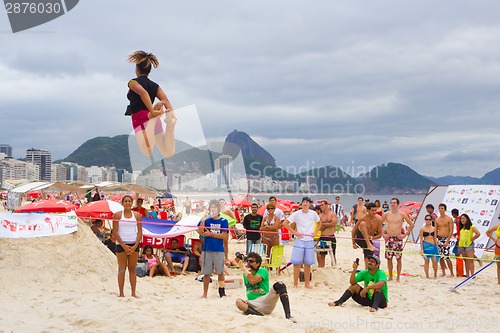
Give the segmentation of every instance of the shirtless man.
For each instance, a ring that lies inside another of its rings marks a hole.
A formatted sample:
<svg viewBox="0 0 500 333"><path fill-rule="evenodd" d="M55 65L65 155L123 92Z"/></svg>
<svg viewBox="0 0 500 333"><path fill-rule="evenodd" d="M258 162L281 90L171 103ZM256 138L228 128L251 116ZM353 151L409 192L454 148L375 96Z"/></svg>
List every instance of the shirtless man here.
<svg viewBox="0 0 500 333"><path fill-rule="evenodd" d="M440 216L435 219L435 226L437 230L437 238L440 257L440 264L442 271L442 277L446 276L446 267L447 265L450 271L451 277L454 277L452 260L449 258L450 252L450 247L449 243L451 238L453 234L453 220L450 216L446 215L447 206L442 202L438 207L439 212Z"/></svg>
<svg viewBox="0 0 500 333"><path fill-rule="evenodd" d="M381 238L382 234L382 218L380 215L376 214L377 208L374 203L367 203L368 213L362 217L359 218L352 230L352 244L354 249L362 247L365 261L365 267L367 267L368 261L368 257L379 254L379 250L374 246L373 241Z"/></svg>
<svg viewBox="0 0 500 333"><path fill-rule="evenodd" d="M320 203L320 207L321 211L319 215L321 224L321 228L320 247L324 244L326 248L328 247L327 242L330 241L334 259L335 264L337 263L336 258L336 241L335 234L337 222L337 217L335 213L331 210L327 200L322 200ZM317 253L318 267L325 267L325 263L326 251Z"/></svg>
<svg viewBox="0 0 500 333"><path fill-rule="evenodd" d="M350 212L351 218L351 220L354 224L358 222L359 219L367 214L367 209L364 203L364 198L360 197L359 196L357 205L353 206L353 207Z"/></svg>
<svg viewBox="0 0 500 333"><path fill-rule="evenodd" d="M236 218L232 210L228 207L227 208L227 204L225 200L226 199L221 198L220 200L219 198L219 203L221 208L220 212L231 217L231 218L236 219Z"/></svg>
<svg viewBox="0 0 500 333"><path fill-rule="evenodd" d="M383 214L382 219L383 222L387 222L387 226L383 231L383 237L385 241L385 257L388 263L389 281L392 281L393 274L393 257L396 257L397 265L397 276L396 281L400 283L400 276L402 268L402 253L404 245L403 242L404 238L409 235L414 227L414 224L407 215L399 210L399 199L393 197L390 201L390 211ZM408 223L409 229L405 232L403 225L404 220Z"/></svg>

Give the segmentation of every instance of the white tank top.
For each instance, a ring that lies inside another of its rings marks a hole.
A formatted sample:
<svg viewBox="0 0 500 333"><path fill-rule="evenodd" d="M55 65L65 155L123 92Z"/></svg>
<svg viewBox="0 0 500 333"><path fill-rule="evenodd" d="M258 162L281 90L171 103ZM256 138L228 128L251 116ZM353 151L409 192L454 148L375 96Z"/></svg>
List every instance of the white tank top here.
<svg viewBox="0 0 500 333"><path fill-rule="evenodd" d="M132 212L132 217L128 218L124 217L124 213L122 210L120 220L118 224L118 234L122 240L126 244L135 244L137 236L137 221L134 212ZM117 240L116 244L119 244Z"/></svg>

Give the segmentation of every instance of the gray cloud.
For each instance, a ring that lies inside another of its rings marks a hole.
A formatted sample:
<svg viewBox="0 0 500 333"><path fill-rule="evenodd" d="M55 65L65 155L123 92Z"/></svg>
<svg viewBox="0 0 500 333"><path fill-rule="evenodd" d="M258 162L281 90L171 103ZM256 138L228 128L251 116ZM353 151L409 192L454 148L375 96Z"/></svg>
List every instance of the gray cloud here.
<svg viewBox="0 0 500 333"><path fill-rule="evenodd" d="M449 174L479 176L499 166L495 143L500 141L496 125L500 83L500 30L497 15L500 4L494 1L472 3L467 1L413 2L381 1L366 3L319 1L308 3L301 1L230 1L175 3L156 0L147 2L109 0L98 5L83 1L69 13L30 32L0 35L4 52L0 55L0 106L3 128L0 141L11 144L19 157L31 146L49 149L59 158L65 157L86 140L98 135L110 136L131 132L130 119L123 116L127 80L134 76L133 65L127 63L126 56L139 48L158 54L161 66L150 75L162 85L176 108L195 103L206 134L210 139L223 139L233 129L245 131L274 155L279 165L306 165L371 166L392 161L406 164L421 173L433 176ZM2 32L10 28L0 25Z"/></svg>

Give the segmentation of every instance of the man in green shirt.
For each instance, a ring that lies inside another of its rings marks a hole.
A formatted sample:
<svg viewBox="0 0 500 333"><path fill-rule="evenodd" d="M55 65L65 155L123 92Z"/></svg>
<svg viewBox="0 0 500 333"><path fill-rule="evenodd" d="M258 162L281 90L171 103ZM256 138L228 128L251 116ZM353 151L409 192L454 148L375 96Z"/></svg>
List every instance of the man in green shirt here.
<svg viewBox="0 0 500 333"><path fill-rule="evenodd" d="M262 257L258 254L254 252L249 252L247 258L247 266L242 259L235 258L244 274L243 278L247 294L247 301L238 298L235 305L246 315L250 314L263 316L272 313L277 303L280 298L285 313L285 317L293 322L296 322L291 315L290 306L286 286L282 281L276 282L270 289L269 282L269 274L267 270L261 267L262 261Z"/></svg>
<svg viewBox="0 0 500 333"><path fill-rule="evenodd" d="M370 312L376 312L379 308L383 308L387 307L388 299L388 294L387 277L384 271L380 269L380 257L371 255L367 257L368 262L367 269L355 274L359 264L356 260L353 264L353 270L350 277L350 286L338 300L327 304L330 306L340 306L351 297L356 302L361 305L370 307ZM362 287L357 283L363 281L364 283L364 287Z"/></svg>

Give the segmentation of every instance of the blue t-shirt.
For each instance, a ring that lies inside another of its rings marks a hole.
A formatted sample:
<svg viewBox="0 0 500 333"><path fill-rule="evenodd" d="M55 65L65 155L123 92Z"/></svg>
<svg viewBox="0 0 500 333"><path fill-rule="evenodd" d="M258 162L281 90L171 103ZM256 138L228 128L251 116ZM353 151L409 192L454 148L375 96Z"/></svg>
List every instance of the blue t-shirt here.
<svg viewBox="0 0 500 333"><path fill-rule="evenodd" d="M223 232L228 232L228 221L221 217L218 220L211 217L206 219L204 225L205 225L205 229L209 230L213 234L220 234ZM203 247L203 251L224 252L224 242L222 239L210 237L204 237ZM212 228L220 228L223 230L215 230Z"/></svg>

